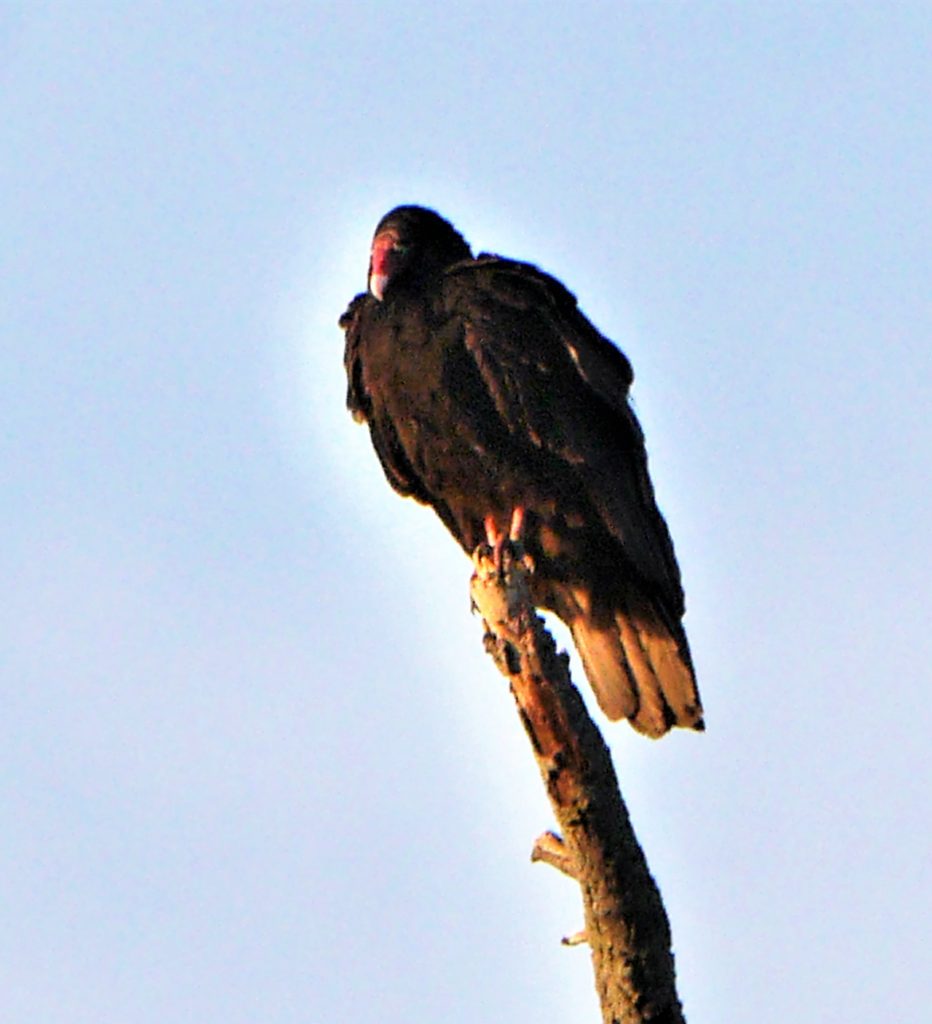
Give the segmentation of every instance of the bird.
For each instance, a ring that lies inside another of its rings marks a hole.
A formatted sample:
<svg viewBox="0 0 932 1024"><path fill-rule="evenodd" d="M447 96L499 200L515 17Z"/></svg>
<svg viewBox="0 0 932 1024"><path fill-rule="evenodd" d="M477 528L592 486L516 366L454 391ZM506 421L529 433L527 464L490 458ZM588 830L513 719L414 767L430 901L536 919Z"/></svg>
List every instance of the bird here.
<svg viewBox="0 0 932 1024"><path fill-rule="evenodd" d="M649 473L643 433L629 399L634 374L627 356L591 324L566 286L533 264L484 252L476 255L459 231L439 213L419 205L400 205L377 223L370 249L366 290L354 297L338 322L344 331L348 410L367 427L383 472L394 491L431 507L468 556L485 543L500 552L504 544L519 540L533 567L529 585L535 607L555 613L568 627L599 706L610 720L628 719L636 731L657 739L675 726L703 730L705 721L684 626L685 596L670 534L657 504Z"/></svg>

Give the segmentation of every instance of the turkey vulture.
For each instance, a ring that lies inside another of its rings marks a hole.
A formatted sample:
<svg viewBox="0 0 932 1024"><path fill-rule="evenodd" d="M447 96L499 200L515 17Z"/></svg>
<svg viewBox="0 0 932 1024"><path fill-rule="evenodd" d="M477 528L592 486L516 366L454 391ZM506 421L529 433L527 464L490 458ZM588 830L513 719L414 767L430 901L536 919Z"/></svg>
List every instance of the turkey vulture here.
<svg viewBox="0 0 932 1024"><path fill-rule="evenodd" d="M448 221L429 209L406 204L390 211L377 225L370 253L367 291L355 297L339 322L346 335L347 404L355 419L368 424L375 450L391 487L432 507L468 555L482 542L498 543L518 533L535 566L530 586L535 605L554 612L569 626L597 701L610 719L628 718L638 731L657 738L675 725L703 729L702 711L682 618L685 602L671 539L655 501L641 429L627 399L634 374L625 355L593 327L565 286L533 265L484 253L475 258L465 240Z"/></svg>

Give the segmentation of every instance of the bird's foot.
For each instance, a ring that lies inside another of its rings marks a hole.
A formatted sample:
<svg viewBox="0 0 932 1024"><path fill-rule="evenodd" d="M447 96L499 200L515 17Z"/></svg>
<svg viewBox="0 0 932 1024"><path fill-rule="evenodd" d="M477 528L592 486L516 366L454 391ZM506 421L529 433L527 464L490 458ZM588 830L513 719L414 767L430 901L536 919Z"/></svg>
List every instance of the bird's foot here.
<svg viewBox="0 0 932 1024"><path fill-rule="evenodd" d="M524 510L515 510L508 533L500 532L492 516L487 516L484 521L486 541L478 545L473 553L474 571L470 584L472 609L482 615L486 631L485 639L486 647L504 674L508 676L516 674L520 667L520 655L515 642L523 627L514 625L521 615L521 608L530 607L529 576L533 571L533 561L525 550L520 536Z"/></svg>
<svg viewBox="0 0 932 1024"><path fill-rule="evenodd" d="M500 531L494 516L488 514L483 521L486 535L486 544L479 545L474 554L474 561L483 556L491 558L500 578L504 578L509 567L516 562L520 562L529 573L534 571L534 561L524 548L523 536L525 517L525 509L517 505L513 510L508 532Z"/></svg>

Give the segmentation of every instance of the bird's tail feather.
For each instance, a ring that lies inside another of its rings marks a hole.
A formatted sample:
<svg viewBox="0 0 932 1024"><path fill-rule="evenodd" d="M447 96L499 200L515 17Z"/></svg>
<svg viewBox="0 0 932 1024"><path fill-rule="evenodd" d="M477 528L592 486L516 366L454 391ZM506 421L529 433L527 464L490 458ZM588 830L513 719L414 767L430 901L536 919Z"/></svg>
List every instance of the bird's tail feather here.
<svg viewBox="0 0 932 1024"><path fill-rule="evenodd" d="M604 713L611 719L628 718L637 730L653 737L663 736L673 725L702 730L702 709L685 640L679 643L671 631L657 616L640 613L628 608L616 609L612 617L604 623L583 612L582 602L575 601L578 614L568 623L591 686Z"/></svg>
<svg viewBox="0 0 932 1024"><path fill-rule="evenodd" d="M624 718L634 719L639 707L638 693L615 628L597 628L590 621L580 616L570 626L576 648L580 655L587 676L600 706L607 717L613 720Z"/></svg>

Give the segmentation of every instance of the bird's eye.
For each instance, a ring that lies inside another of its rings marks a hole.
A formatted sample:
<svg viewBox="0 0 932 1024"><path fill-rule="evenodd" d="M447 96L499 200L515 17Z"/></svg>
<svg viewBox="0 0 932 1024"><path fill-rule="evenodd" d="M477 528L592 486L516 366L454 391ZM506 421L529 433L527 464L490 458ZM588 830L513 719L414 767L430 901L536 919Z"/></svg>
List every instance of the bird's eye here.
<svg viewBox="0 0 932 1024"><path fill-rule="evenodd" d="M398 242L395 242L392 246L392 251L400 255L404 255L410 250L410 246L406 244Z"/></svg>

